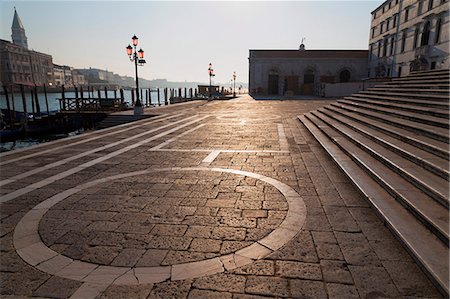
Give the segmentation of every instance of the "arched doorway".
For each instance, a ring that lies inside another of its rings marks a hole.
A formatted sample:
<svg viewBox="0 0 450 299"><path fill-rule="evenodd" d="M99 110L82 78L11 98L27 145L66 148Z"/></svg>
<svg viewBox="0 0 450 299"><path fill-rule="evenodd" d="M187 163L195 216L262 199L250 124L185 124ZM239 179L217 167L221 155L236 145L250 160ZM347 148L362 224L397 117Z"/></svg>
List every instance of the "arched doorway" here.
<svg viewBox="0 0 450 299"><path fill-rule="evenodd" d="M346 83L344 82L349 82L351 77L351 74L349 70L345 69L341 71L340 70L339 77L339 82Z"/></svg>
<svg viewBox="0 0 450 299"><path fill-rule="evenodd" d="M273 74L269 74L268 81L268 94L271 95L278 95L279 93L279 78L278 74L272 73Z"/></svg>
<svg viewBox="0 0 450 299"><path fill-rule="evenodd" d="M302 94L307 95L312 95L314 94L314 90L315 74L314 70L309 68L305 70L304 74L302 90Z"/></svg>

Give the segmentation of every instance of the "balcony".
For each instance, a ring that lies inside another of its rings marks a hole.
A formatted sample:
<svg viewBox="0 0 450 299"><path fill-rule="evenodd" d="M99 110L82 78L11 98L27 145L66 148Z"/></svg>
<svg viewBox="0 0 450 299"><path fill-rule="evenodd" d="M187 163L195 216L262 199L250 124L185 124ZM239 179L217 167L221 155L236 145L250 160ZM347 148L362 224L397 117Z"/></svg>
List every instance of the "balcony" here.
<svg viewBox="0 0 450 299"><path fill-rule="evenodd" d="M422 45L424 46L417 47L415 50L415 57L429 57L431 55L432 47L429 45Z"/></svg>

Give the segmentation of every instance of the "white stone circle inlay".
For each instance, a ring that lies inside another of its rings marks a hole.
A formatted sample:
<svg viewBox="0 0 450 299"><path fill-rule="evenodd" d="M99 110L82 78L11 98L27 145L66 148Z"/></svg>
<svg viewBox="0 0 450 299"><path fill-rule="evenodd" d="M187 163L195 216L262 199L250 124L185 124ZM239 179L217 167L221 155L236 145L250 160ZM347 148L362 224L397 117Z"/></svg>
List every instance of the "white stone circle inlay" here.
<svg viewBox="0 0 450 299"><path fill-rule="evenodd" d="M161 282L167 280L179 280L200 277L234 269L251 263L256 260L261 259L282 247L296 235L302 228L306 218L306 207L303 200L297 192L289 186L275 179L254 173L232 169L197 167L182 168L178 167L152 169L121 174L99 179L68 189L49 198L32 208L20 221L15 228L13 238L14 246L18 254L24 261L42 271L57 276L87 283L102 284L135 285ZM107 266L72 259L52 250L43 243L38 232L39 223L47 211L56 204L84 189L103 183L123 178L166 171L210 171L231 173L249 177L262 181L273 186L282 193L288 204L288 210L286 216L280 225L265 237L258 241L233 253L199 261L168 266L146 267L129 267Z"/></svg>

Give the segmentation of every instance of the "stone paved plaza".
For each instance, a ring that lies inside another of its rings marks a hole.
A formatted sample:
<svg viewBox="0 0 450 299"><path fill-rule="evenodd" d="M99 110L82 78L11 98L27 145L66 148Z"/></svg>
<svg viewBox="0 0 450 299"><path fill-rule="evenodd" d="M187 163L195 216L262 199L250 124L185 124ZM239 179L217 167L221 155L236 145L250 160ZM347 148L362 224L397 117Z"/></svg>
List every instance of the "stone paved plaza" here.
<svg viewBox="0 0 450 299"><path fill-rule="evenodd" d="M0 292L4 298L38 297L43 298L238 298L243 299L275 297L304 298L392 298L406 297L441 298L439 293L400 244L378 218L370 206L296 117L330 102L319 100L279 101L256 101L246 95L227 101L201 101L145 110L155 117L22 150L0 154L0 214L1 218L0 235Z"/></svg>

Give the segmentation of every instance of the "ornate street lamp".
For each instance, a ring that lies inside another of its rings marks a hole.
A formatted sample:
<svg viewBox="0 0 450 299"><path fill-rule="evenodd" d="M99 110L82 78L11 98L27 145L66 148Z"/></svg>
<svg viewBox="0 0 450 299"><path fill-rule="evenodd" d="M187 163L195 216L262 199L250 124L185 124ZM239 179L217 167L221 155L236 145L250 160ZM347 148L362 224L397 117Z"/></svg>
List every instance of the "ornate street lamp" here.
<svg viewBox="0 0 450 299"><path fill-rule="evenodd" d="M138 36L137 38L135 34L132 38L132 42L133 48L130 44L126 48L127 55L128 55L131 62L134 62L135 66L136 88L136 102L134 108L134 115L138 116L143 114L143 107L140 98L139 88L138 73L138 65L143 66L146 62L144 58L144 52L141 48L138 52L136 48L138 44Z"/></svg>
<svg viewBox="0 0 450 299"><path fill-rule="evenodd" d="M233 97L236 97L235 88L236 76L236 72L234 72L233 75Z"/></svg>
<svg viewBox="0 0 450 299"><path fill-rule="evenodd" d="M212 96L212 87L211 80L214 75L215 77L214 71L212 67L212 63L209 63L209 69L208 67L209 77L209 97L211 100Z"/></svg>

